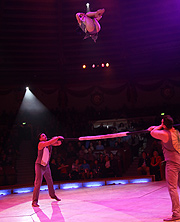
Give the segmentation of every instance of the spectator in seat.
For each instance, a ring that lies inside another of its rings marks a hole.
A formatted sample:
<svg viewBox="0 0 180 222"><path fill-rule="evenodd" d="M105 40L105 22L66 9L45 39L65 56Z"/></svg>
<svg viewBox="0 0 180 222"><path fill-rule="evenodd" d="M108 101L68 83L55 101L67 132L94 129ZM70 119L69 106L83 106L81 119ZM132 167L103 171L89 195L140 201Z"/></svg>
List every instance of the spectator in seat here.
<svg viewBox="0 0 180 222"><path fill-rule="evenodd" d="M143 151L139 160L138 164L138 168L137 170L139 175L150 175L150 163L151 161L149 157L145 151Z"/></svg>
<svg viewBox="0 0 180 222"><path fill-rule="evenodd" d="M90 166L84 158L83 162L80 167L81 173L82 178L84 179L88 179L90 176Z"/></svg>
<svg viewBox="0 0 180 222"><path fill-rule="evenodd" d="M100 166L97 159L95 159L94 162L92 169L93 178L98 178L102 176L103 175L99 175L101 174L100 170Z"/></svg>
<svg viewBox="0 0 180 222"><path fill-rule="evenodd" d="M106 178L114 176L113 175L113 170L112 169L110 160L108 155L106 155L105 158L104 173L104 177Z"/></svg>
<svg viewBox="0 0 180 222"><path fill-rule="evenodd" d="M156 150L155 152L154 150L153 155L151 158L151 164L150 169L151 175L155 175L155 180L157 181L161 180L160 167L161 162L161 158Z"/></svg>
<svg viewBox="0 0 180 222"><path fill-rule="evenodd" d="M99 151L103 151L104 150L104 146L103 146L101 141L99 140L97 145L96 146L96 150Z"/></svg>
<svg viewBox="0 0 180 222"><path fill-rule="evenodd" d="M75 180L80 178L80 170L79 159L76 159L74 163L72 164L72 168L70 176L71 179Z"/></svg>

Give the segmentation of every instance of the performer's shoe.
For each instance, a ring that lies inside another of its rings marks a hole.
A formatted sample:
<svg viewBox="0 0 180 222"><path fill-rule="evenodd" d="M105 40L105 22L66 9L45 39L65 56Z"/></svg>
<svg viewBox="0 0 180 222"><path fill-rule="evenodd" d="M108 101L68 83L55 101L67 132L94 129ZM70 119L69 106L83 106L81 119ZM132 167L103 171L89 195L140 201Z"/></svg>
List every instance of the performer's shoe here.
<svg viewBox="0 0 180 222"><path fill-rule="evenodd" d="M173 216L169 218L166 218L162 221L173 221L180 220L180 216L175 216L171 215Z"/></svg>
<svg viewBox="0 0 180 222"><path fill-rule="evenodd" d="M32 207L39 207L38 203L37 202L33 202L32 205Z"/></svg>
<svg viewBox="0 0 180 222"><path fill-rule="evenodd" d="M97 12L99 16L102 16L105 11L104 7L103 9L99 9Z"/></svg>
<svg viewBox="0 0 180 222"><path fill-rule="evenodd" d="M50 198L54 199L58 201L61 201L61 199L60 199L56 196Z"/></svg>

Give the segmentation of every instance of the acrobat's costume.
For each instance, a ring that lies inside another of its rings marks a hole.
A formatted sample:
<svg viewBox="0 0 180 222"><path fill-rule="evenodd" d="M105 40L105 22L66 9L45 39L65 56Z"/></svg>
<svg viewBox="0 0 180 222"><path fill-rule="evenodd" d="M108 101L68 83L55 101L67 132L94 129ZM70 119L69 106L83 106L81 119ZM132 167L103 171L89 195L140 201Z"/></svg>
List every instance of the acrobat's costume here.
<svg viewBox="0 0 180 222"><path fill-rule="evenodd" d="M81 21L81 25L79 25L83 32L85 32L85 36L84 39L86 39L90 37L94 40L95 43L98 37L98 33L96 29L96 27L94 24L94 30L92 32L88 32L86 28L86 25L82 22Z"/></svg>

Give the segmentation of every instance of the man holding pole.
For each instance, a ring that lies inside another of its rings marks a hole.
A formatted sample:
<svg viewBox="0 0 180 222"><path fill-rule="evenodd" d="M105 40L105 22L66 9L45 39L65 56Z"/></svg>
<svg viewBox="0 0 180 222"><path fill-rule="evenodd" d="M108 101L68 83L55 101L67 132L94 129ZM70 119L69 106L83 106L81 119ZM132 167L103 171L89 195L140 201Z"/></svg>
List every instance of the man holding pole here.
<svg viewBox="0 0 180 222"><path fill-rule="evenodd" d="M35 178L33 195L32 206L35 207L39 207L38 202L40 187L42 183L43 176L44 176L47 183L50 197L58 201L62 200L58 198L55 194L51 172L49 164L49 160L51 155L52 150L52 146L57 146L61 145L61 141L59 141L65 139L61 136L56 136L49 140L47 140L47 136L43 133L42 132L39 136L38 153L38 155L35 164Z"/></svg>
<svg viewBox="0 0 180 222"><path fill-rule="evenodd" d="M166 115L162 118L161 125L157 126L152 126L148 128L152 137L161 140L162 144L163 153L165 158L166 164L166 178L168 190L171 198L172 204L172 213L173 211L172 217L164 219L164 221L172 221L179 220L180 218L180 213L179 196L177 188L178 184L178 175L180 171L180 138L179 131L175 130L173 127L173 120L171 116L167 115Z"/></svg>

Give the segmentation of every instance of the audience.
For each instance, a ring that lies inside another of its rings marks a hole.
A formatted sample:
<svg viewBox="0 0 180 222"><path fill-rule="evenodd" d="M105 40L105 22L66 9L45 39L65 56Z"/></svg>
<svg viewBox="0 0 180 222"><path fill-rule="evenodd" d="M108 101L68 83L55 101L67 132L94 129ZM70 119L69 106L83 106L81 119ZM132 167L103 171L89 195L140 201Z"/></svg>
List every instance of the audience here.
<svg viewBox="0 0 180 222"><path fill-rule="evenodd" d="M70 165L68 165L63 162L61 162L58 167L59 172L60 170L59 175L60 175L59 180L68 180L69 176L69 173L67 169L69 166Z"/></svg>
<svg viewBox="0 0 180 222"><path fill-rule="evenodd" d="M144 151L143 151L139 160L138 167L138 174L141 175L150 175L150 163L151 161L149 155Z"/></svg>
<svg viewBox="0 0 180 222"><path fill-rule="evenodd" d="M89 145L89 150L90 148L93 153L94 150L94 146L93 142L90 142Z"/></svg>
<svg viewBox="0 0 180 222"><path fill-rule="evenodd" d="M115 157L113 153L111 151L110 156L110 163L112 171L112 175L115 177L121 176L120 175L120 170L118 164L118 159L115 159Z"/></svg>
<svg viewBox="0 0 180 222"><path fill-rule="evenodd" d="M121 176L126 171L128 166L132 163L133 159L130 157L139 158L138 173L140 175L144 174L148 175L154 173L156 181L162 179L160 175L161 165L161 160L163 160L162 150L160 144L156 141L151 143L151 151L154 150L152 157L151 157L144 152L145 147L144 145L149 139L148 134L141 134L141 135L95 141L64 142L60 150L54 146L50 164L52 171L52 176L55 181L62 180L69 180L111 177L116 177ZM94 128L91 119L96 120L109 118L122 117L116 112L110 112L107 108L105 113L104 110L97 112L95 109L89 108L83 112L79 112L75 110L57 111L59 110L52 111L53 115L48 117L45 125L41 118L37 121L33 122L31 117L27 114L23 113L23 119L29 119L32 123L28 124L24 127L20 124L14 124L15 115L4 112L0 116L0 124L7 127L0 129L1 134L0 139L0 185L8 185L8 173L7 169L16 174L16 161L19 154L19 146L22 140L31 139L34 145L36 136L39 132L44 131L50 135L62 134L65 137L78 137L88 135L92 135L114 133L118 132L144 129L153 124L142 119L137 121L135 119L128 121L128 125L126 127L125 123L120 123L117 128L115 123L112 127L108 128L101 124L98 128ZM129 112L128 115L138 116L142 113L133 114ZM143 152L140 158L139 156L139 152ZM179 118L177 114L177 119Z"/></svg>
<svg viewBox="0 0 180 222"><path fill-rule="evenodd" d="M95 178L101 178L102 176L102 174L100 172L100 166L97 159L96 160L95 158L94 163L92 167L92 177Z"/></svg>
<svg viewBox="0 0 180 222"><path fill-rule="evenodd" d="M99 140L97 145L96 146L96 150L99 151L103 151L104 150L104 146L102 144L101 140Z"/></svg>
<svg viewBox="0 0 180 222"><path fill-rule="evenodd" d="M105 162L103 176L106 178L115 176L113 174L113 171L110 160L108 155L105 155Z"/></svg>
<svg viewBox="0 0 180 222"><path fill-rule="evenodd" d="M156 150L154 151L153 152L153 156L151 158L151 162L150 171L151 175L155 175L155 179L156 181L161 180L161 174L160 170L161 162L161 158Z"/></svg>
<svg viewBox="0 0 180 222"><path fill-rule="evenodd" d="M128 144L129 143L132 155L132 158L140 156L139 155L139 139L138 135L133 134L129 137L131 138L128 140Z"/></svg>
<svg viewBox="0 0 180 222"><path fill-rule="evenodd" d="M90 177L90 166L87 162L86 159L84 159L82 164L80 166L80 170L81 178L84 179L89 179Z"/></svg>
<svg viewBox="0 0 180 222"><path fill-rule="evenodd" d="M77 159L73 162L71 172L69 175L70 175L70 179L75 180L80 179L80 168L79 159Z"/></svg>

